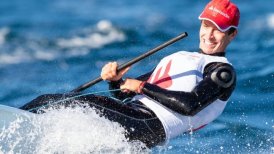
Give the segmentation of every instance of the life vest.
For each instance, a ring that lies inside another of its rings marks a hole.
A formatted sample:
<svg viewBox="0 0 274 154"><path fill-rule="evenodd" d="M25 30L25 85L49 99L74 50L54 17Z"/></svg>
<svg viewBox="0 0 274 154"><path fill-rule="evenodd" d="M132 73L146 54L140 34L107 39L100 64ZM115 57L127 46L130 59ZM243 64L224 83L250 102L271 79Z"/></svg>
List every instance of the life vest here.
<svg viewBox="0 0 274 154"><path fill-rule="evenodd" d="M173 91L178 91L191 92L198 83L203 79L203 75L204 69L206 65L212 62L218 62L229 63L225 57L212 56L194 52L179 51L164 58L159 63L150 77L147 83L156 84L162 88L167 89ZM164 127L166 135L166 141L177 136L182 134L182 133L198 129L213 121L215 119L222 113L226 105L227 101L222 101L218 99L202 110L193 116L185 116L174 111L168 108L156 101L150 98L145 95L138 95L134 97L135 100L139 100L154 112L162 123Z"/></svg>

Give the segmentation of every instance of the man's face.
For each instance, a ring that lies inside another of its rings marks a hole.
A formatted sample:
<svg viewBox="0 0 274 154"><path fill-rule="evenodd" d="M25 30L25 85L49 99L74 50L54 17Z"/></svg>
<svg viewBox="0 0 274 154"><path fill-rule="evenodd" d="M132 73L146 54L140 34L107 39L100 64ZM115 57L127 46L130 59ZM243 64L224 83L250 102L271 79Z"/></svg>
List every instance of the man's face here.
<svg viewBox="0 0 274 154"><path fill-rule="evenodd" d="M200 30L200 44L199 46L202 51L207 54L212 54L220 52L224 52L226 48L230 42L236 36L237 32L237 30L231 34L229 35L227 31L226 32L222 32L211 22L206 20L202 20Z"/></svg>

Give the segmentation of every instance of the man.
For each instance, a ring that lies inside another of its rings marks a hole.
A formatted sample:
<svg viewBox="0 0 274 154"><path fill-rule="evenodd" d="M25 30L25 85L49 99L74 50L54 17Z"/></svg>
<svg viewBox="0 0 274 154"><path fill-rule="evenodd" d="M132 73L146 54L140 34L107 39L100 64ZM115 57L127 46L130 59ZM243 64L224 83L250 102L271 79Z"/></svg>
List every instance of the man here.
<svg viewBox="0 0 274 154"><path fill-rule="evenodd" d="M189 52L183 51L177 52L162 59L154 70L135 79L128 78L123 81L122 77L130 68L125 69L117 73L117 62L110 62L103 67L101 74L102 79L109 81L110 89L123 89L120 91L114 91L113 95L116 99L100 96L92 95L82 96L75 99L83 100L91 106L96 108L103 115L111 121L119 122L127 131L126 135L131 141L136 140L142 141L149 147L165 143L170 139L175 137L185 132L199 129L215 119L221 114L236 85L236 75L232 66L225 57L225 51L230 42L236 37L240 14L236 5L227 0L211 0L207 5L199 17L200 21L201 19L199 52ZM39 98L22 107L22 109L28 110L34 107L44 98ZM127 103L123 103L122 100L130 98Z"/></svg>

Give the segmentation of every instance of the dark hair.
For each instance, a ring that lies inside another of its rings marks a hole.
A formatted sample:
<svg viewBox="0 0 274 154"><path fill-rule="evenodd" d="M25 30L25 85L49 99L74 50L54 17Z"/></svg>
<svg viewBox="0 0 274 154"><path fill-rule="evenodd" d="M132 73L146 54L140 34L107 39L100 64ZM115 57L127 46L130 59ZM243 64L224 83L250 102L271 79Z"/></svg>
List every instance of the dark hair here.
<svg viewBox="0 0 274 154"><path fill-rule="evenodd" d="M228 35L232 34L235 30L236 32L236 28L232 27L229 29L228 30Z"/></svg>

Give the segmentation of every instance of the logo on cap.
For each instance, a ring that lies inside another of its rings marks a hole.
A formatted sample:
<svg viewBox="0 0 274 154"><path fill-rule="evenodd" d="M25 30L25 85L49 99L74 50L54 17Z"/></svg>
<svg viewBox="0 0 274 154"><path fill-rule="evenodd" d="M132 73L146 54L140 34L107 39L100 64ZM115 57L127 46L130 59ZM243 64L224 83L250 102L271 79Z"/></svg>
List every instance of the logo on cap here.
<svg viewBox="0 0 274 154"><path fill-rule="evenodd" d="M209 7L208 9L213 11L213 13L214 11L213 16L216 16L218 13L225 17L229 19L230 18L229 15L223 12L217 8L213 6Z"/></svg>

